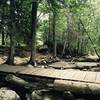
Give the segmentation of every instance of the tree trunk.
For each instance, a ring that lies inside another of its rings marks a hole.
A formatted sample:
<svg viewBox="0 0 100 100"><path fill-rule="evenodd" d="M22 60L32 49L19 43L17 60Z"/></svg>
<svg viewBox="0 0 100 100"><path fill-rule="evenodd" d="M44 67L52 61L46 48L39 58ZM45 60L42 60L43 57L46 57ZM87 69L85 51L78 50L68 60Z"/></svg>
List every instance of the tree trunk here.
<svg viewBox="0 0 100 100"><path fill-rule="evenodd" d="M4 37L5 39L4 29L2 32L2 45L5 45L5 40Z"/></svg>
<svg viewBox="0 0 100 100"><path fill-rule="evenodd" d="M57 47L56 40L56 34L55 30L56 22L56 14L54 10L53 15L53 24L52 22L53 26L52 30L53 34L53 57L56 58L56 53L57 55L56 48L57 50L56 45Z"/></svg>
<svg viewBox="0 0 100 100"><path fill-rule="evenodd" d="M75 81L61 80L55 80L54 83L54 89L60 91L66 91L66 90L74 93L81 94L100 94L100 85L99 84L91 83L83 82L79 81Z"/></svg>
<svg viewBox="0 0 100 100"><path fill-rule="evenodd" d="M77 57L79 54L79 46L80 42L78 37L77 36L77 41L76 52Z"/></svg>
<svg viewBox="0 0 100 100"><path fill-rule="evenodd" d="M18 85L28 90L32 91L37 88L36 87L36 86L32 85L34 84L31 84L23 79L20 78L14 75L10 74L6 76L5 79L6 81L11 83L14 84Z"/></svg>
<svg viewBox="0 0 100 100"><path fill-rule="evenodd" d="M49 51L50 53L51 47L50 49L51 45L51 40L52 36L51 31L51 13L49 11L49 23L48 36L47 43Z"/></svg>
<svg viewBox="0 0 100 100"><path fill-rule="evenodd" d="M33 31L31 33L30 40L31 54L29 63L35 66L35 62L36 48L36 26L37 18L37 14L38 2L37 1L33 1L32 4L32 27L31 31Z"/></svg>
<svg viewBox="0 0 100 100"><path fill-rule="evenodd" d="M4 14L5 12L4 5L2 5L2 45L5 45L5 43L4 36L5 38L4 31ZM4 3L4 2L3 1L3 3Z"/></svg>
<svg viewBox="0 0 100 100"><path fill-rule="evenodd" d="M10 33L9 37L10 35L10 50L7 61L6 62L7 64L12 65L14 64L14 60L15 46L15 28L16 30L15 25L15 0L10 0L11 5L10 3L11 8L10 6L11 9L10 10L11 23L9 24L11 24L10 28L9 28L11 33Z"/></svg>
<svg viewBox="0 0 100 100"><path fill-rule="evenodd" d="M15 46L15 38L12 33L11 35L10 33L10 48L9 55L7 60L7 64L12 65L14 64L14 58L15 48L14 44Z"/></svg>
<svg viewBox="0 0 100 100"><path fill-rule="evenodd" d="M62 58L65 53L66 46L67 42L67 40L65 40L63 47L62 54Z"/></svg>

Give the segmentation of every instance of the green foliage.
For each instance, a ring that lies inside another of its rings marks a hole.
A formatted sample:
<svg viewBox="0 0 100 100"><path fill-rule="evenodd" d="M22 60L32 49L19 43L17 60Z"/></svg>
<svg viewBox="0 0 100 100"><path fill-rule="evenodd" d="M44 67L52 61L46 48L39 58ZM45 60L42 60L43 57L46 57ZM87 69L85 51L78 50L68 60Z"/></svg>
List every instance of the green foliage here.
<svg viewBox="0 0 100 100"><path fill-rule="evenodd" d="M52 43L52 23L53 13L56 13L56 40L58 45L60 44L62 47L63 50L64 44L65 44L67 50L66 51L66 52L69 51L68 54L70 51L70 54L75 52L76 53L77 51L77 54L87 54L90 49L91 51L92 47L92 46L84 29L79 20L80 19L81 19L83 23L85 28L88 32L94 43L95 49L96 47L99 52L100 50L100 9L99 4L100 6L100 1L98 0L89 0L91 1L85 0L40 0L39 3L37 19L37 46L40 45L42 45L49 41L48 38ZM31 9L32 0L16 0L15 16L16 28L16 44L25 45L29 45L29 42L31 30L31 13L32 7ZM2 34L2 30L4 30L5 36L5 38L9 37L7 39L4 40L9 41L9 39L10 29L9 31L10 21L10 4L7 0L3 0L1 1L0 2L1 7L0 10L0 24L1 22L0 31L1 29L0 33ZM65 43L66 41L66 45Z"/></svg>

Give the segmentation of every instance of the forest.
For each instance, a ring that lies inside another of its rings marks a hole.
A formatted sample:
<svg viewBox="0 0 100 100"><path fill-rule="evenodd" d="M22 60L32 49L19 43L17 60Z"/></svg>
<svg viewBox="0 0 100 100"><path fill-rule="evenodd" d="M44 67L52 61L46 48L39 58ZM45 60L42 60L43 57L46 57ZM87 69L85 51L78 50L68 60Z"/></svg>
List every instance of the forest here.
<svg viewBox="0 0 100 100"><path fill-rule="evenodd" d="M96 68L98 66L100 66L100 12L100 0L0 0L0 66L14 66L12 67L19 66L25 66L28 68L42 68L46 69L50 67L49 65L57 62L64 62L66 66L71 66L71 68L80 62L84 62L84 63L77 65L82 71L85 70L100 71L100 68ZM21 84L26 83L27 79L14 74L14 83L17 79L19 80L23 80L23 83L17 82L17 84ZM60 64L54 64L58 67L53 66L54 70L60 66L61 70L62 68ZM45 100L61 100L59 99L42 99ZM0 77L4 77L6 75L1 75L1 70L0 72ZM10 80L11 76L8 75L7 79ZM26 99L25 98L21 100L26 100ZM67 69L65 67L62 69ZM95 64L97 66L95 67L94 66ZM4 99L0 99L1 100L6 100ZM31 100L32 99L27 99L27 100ZM41 79L42 78L40 78L39 83ZM0 84L2 83L0 80ZM89 66L93 66L92 70L92 67ZM29 83L28 86L30 86ZM81 68L79 67L82 66ZM66 100L68 99L63 99Z"/></svg>

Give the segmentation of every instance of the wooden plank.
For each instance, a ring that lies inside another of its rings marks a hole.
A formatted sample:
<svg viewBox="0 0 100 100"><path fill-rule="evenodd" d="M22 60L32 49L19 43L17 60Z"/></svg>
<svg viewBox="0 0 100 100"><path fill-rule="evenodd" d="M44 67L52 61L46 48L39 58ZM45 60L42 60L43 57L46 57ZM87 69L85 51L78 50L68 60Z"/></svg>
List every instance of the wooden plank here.
<svg viewBox="0 0 100 100"><path fill-rule="evenodd" d="M55 78L59 78L59 74L62 74L60 73L61 71L62 70L49 69L44 69L39 71L37 72L39 73L33 73L36 75L48 77Z"/></svg>
<svg viewBox="0 0 100 100"><path fill-rule="evenodd" d="M55 78L57 78L58 75L58 71L56 70L50 69L52 70L48 70L45 74L45 76Z"/></svg>
<svg viewBox="0 0 100 100"><path fill-rule="evenodd" d="M25 69L27 67L19 66L14 66L4 65L0 65L0 71L7 72L15 72L13 73L18 72Z"/></svg>
<svg viewBox="0 0 100 100"><path fill-rule="evenodd" d="M30 68L27 68L19 72L24 74L30 71ZM33 68L32 70L34 70Z"/></svg>
<svg viewBox="0 0 100 100"><path fill-rule="evenodd" d="M95 82L96 74L96 72L88 72L84 80L85 81L91 82Z"/></svg>
<svg viewBox="0 0 100 100"><path fill-rule="evenodd" d="M100 83L100 73L97 72L96 78L95 82Z"/></svg>
<svg viewBox="0 0 100 100"><path fill-rule="evenodd" d="M63 72L63 70L56 70L51 73L51 76L52 78L52 74L55 78L60 78L60 77Z"/></svg>
<svg viewBox="0 0 100 100"><path fill-rule="evenodd" d="M39 68L26 68L25 70L21 71L20 72L20 73L25 74L30 74L30 75L35 72L39 70Z"/></svg>
<svg viewBox="0 0 100 100"><path fill-rule="evenodd" d="M99 83L100 85L100 72L90 72L86 71L72 70L63 70L51 69L37 68L30 68L22 66L12 66L4 65L0 65L0 71L5 72L11 73L15 73L18 72L20 74L25 74L36 76L34 75L39 76L51 78L53 78L66 80L70 80L79 81L86 82Z"/></svg>
<svg viewBox="0 0 100 100"><path fill-rule="evenodd" d="M46 76L53 77L54 75L55 70L51 69L52 70L48 70L45 74Z"/></svg>
<svg viewBox="0 0 100 100"><path fill-rule="evenodd" d="M15 69L19 71L22 71L26 69L28 67L20 66L16 66L16 68L13 67L13 69Z"/></svg>
<svg viewBox="0 0 100 100"><path fill-rule="evenodd" d="M81 71L76 71L78 72L74 75L73 79L75 80L79 80L83 78L83 73L85 72Z"/></svg>
<svg viewBox="0 0 100 100"><path fill-rule="evenodd" d="M31 74L33 74L41 76L45 76L45 73L49 70L47 69L41 68L41 69L34 73Z"/></svg>
<svg viewBox="0 0 100 100"><path fill-rule="evenodd" d="M35 71L30 75L39 75L40 77L40 73L43 69L42 68L38 68L37 71L35 67Z"/></svg>
<svg viewBox="0 0 100 100"><path fill-rule="evenodd" d="M80 71L75 75L74 80L83 81L85 77L87 72L85 71Z"/></svg>
<svg viewBox="0 0 100 100"><path fill-rule="evenodd" d="M78 71L72 71L71 69L70 73L67 74L63 76L64 79L68 79L72 80L72 79L76 73Z"/></svg>
<svg viewBox="0 0 100 100"><path fill-rule="evenodd" d="M30 75L34 75L34 73L38 73L38 71L42 70L39 68L35 68L35 70L30 71Z"/></svg>
<svg viewBox="0 0 100 100"><path fill-rule="evenodd" d="M60 74L59 78L60 77L62 80L64 76L70 73L70 70L63 70Z"/></svg>

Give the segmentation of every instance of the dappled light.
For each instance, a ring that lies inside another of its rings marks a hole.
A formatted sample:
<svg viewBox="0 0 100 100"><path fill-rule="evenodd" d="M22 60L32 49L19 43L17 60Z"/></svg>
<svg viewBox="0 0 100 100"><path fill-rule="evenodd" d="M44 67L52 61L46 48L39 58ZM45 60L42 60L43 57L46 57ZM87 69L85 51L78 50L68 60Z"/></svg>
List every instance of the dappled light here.
<svg viewBox="0 0 100 100"><path fill-rule="evenodd" d="M100 100L100 0L1 0L0 3L0 100Z"/></svg>

